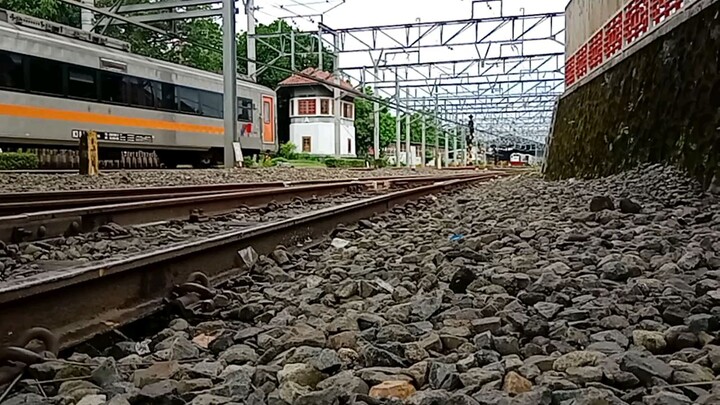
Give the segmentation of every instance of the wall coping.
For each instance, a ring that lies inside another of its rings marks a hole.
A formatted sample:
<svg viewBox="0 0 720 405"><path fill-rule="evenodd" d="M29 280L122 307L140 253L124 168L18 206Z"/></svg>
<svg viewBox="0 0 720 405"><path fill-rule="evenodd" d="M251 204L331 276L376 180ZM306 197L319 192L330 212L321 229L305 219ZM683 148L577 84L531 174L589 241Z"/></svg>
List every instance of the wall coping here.
<svg viewBox="0 0 720 405"><path fill-rule="evenodd" d="M581 87L597 78L616 66L629 58L659 38L668 34L676 28L702 12L702 11L720 1L720 0L686 0L690 3L663 24L658 26L606 63L578 81L561 95L560 99L567 97Z"/></svg>

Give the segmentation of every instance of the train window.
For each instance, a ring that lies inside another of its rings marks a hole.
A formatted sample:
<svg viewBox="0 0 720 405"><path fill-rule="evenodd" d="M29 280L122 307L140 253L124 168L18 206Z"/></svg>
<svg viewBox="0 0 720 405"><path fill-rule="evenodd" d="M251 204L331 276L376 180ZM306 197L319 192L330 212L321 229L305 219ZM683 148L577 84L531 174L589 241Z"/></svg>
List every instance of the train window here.
<svg viewBox="0 0 720 405"><path fill-rule="evenodd" d="M77 98L93 100L97 100L98 96L97 94L96 73L94 69L77 66L68 66L68 96Z"/></svg>
<svg viewBox="0 0 720 405"><path fill-rule="evenodd" d="M218 93L214 93L206 91L200 91L200 98L202 113L205 116L216 118L223 118L223 99L222 95Z"/></svg>
<svg viewBox="0 0 720 405"><path fill-rule="evenodd" d="M250 99L240 97L238 100L238 121L252 121L253 101Z"/></svg>
<svg viewBox="0 0 720 405"><path fill-rule="evenodd" d="M271 108L270 107L271 103L268 101L264 100L263 103L263 115L264 123L266 124L270 124L271 120L271 111L270 113Z"/></svg>
<svg viewBox="0 0 720 405"><path fill-rule="evenodd" d="M29 57L30 69L30 90L34 92L58 95L63 95L63 64L53 60Z"/></svg>
<svg viewBox="0 0 720 405"><path fill-rule="evenodd" d="M129 101L132 106L141 107L147 107L154 108L154 99L152 93L151 81L145 79L133 77L127 77L129 96ZM145 91L148 86L150 88L150 92Z"/></svg>
<svg viewBox="0 0 720 405"><path fill-rule="evenodd" d="M162 102L159 108L166 110L174 111L178 111L178 104L175 85L167 83L162 83Z"/></svg>
<svg viewBox="0 0 720 405"><path fill-rule="evenodd" d="M101 97L102 101L114 103L127 104L129 100L127 96L127 82L123 75L109 72L101 71Z"/></svg>
<svg viewBox="0 0 720 405"><path fill-rule="evenodd" d="M25 90L25 85L23 63L23 57L20 55L4 51L0 51L0 87L19 89Z"/></svg>
<svg viewBox="0 0 720 405"><path fill-rule="evenodd" d="M151 100L151 104L158 108L161 108L163 100L162 85L160 82L148 80L144 80L144 89L147 99Z"/></svg>
<svg viewBox="0 0 720 405"><path fill-rule="evenodd" d="M200 92L198 90L180 86L176 87L181 112L184 112L196 114L200 114L199 95Z"/></svg>

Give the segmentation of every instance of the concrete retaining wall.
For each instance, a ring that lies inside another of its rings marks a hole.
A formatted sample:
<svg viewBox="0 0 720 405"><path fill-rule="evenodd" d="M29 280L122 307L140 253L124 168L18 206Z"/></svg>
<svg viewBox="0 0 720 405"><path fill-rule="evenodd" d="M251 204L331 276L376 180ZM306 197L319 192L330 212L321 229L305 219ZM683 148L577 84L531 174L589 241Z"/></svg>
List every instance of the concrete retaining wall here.
<svg viewBox="0 0 720 405"><path fill-rule="evenodd" d="M720 2L716 0L703 0L686 9L652 35L642 40L604 68L588 77L561 98L556 111L546 171L550 178L584 177L602 176L618 172L644 162L667 162L684 168L707 184L715 174L720 174Z"/></svg>

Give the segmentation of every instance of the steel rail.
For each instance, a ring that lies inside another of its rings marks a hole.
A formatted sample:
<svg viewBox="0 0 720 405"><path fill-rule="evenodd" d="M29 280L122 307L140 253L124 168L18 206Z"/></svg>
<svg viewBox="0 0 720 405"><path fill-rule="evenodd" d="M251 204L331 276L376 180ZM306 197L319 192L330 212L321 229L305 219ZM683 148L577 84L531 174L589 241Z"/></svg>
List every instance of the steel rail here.
<svg viewBox="0 0 720 405"><path fill-rule="evenodd" d="M392 180L397 181L429 178L434 176L413 175L408 176L355 177L340 179L323 179L315 180L237 183L149 187L66 190L58 191L43 191L0 193L0 215L5 215L35 210L69 208L73 206L93 205L92 201L113 203L157 199L168 196L168 198L217 193L222 193L251 190L326 184L356 181L385 181ZM65 201L66 205L61 204Z"/></svg>
<svg viewBox="0 0 720 405"><path fill-rule="evenodd" d="M97 335L148 316L161 308L175 286L186 282L191 274L198 271L205 273L214 284L244 274L237 264L238 251L251 246L259 255L268 255L279 245L294 246L311 238L316 240L331 232L339 223L350 224L388 210L397 205L429 195L476 182L507 175L495 172L492 177L480 176L444 181L429 185L390 193L300 215L296 217L179 245L115 261L30 277L0 286L0 345L9 343L20 333L34 327L46 327L60 338L61 348L69 348Z"/></svg>
<svg viewBox="0 0 720 405"><path fill-rule="evenodd" d="M0 242L15 243L95 231L101 226L112 222L122 226L142 224L173 219L189 218L192 212L202 212L206 215L212 215L228 212L243 206L263 205L272 202L287 202L299 197L303 199L380 187L407 187L420 184L429 184L442 180L465 178L478 175L461 174L453 176L400 178L392 178L388 180L332 182L303 186L260 189L225 193L204 194L185 197L138 201L25 213L0 217ZM492 176L494 172L485 172L483 176Z"/></svg>

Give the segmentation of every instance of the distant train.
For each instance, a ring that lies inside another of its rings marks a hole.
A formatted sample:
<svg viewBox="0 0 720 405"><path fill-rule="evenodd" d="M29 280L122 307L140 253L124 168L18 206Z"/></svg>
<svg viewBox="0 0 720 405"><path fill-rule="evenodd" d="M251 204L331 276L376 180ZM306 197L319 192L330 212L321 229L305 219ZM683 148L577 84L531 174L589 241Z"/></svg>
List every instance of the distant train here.
<svg viewBox="0 0 720 405"><path fill-rule="evenodd" d="M512 153L510 156L510 166L528 166L535 165L538 161L537 157L534 155L523 153Z"/></svg>
<svg viewBox="0 0 720 405"><path fill-rule="evenodd" d="M129 45L121 41L16 13L0 10L0 148L6 151L31 148L46 158L59 150L77 151L78 139L85 131L97 131L100 141L100 159L104 162L120 162L121 167L128 167L127 156L142 157L143 166L189 164L197 166L209 166L222 161L224 137L223 118L223 81L221 75L132 54ZM238 80L238 140L245 155L277 150L276 121L276 95L274 90L249 81ZM42 161L47 165L57 163Z"/></svg>

